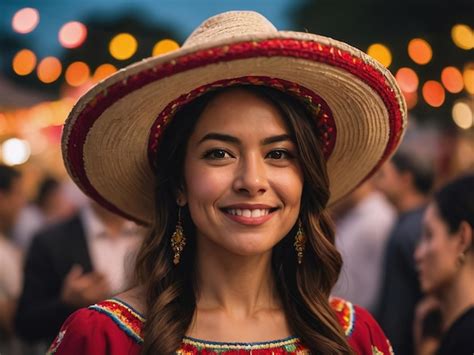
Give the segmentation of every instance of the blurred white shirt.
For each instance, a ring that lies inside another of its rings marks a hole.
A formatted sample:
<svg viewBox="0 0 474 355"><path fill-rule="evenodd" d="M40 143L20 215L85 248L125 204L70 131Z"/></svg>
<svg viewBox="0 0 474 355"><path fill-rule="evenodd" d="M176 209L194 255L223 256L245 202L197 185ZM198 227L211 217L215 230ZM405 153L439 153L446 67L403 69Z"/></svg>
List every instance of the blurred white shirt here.
<svg viewBox="0 0 474 355"><path fill-rule="evenodd" d="M115 294L122 292L129 286L134 268L134 263L138 250L143 239L144 229L139 227L134 223L130 221L125 222L123 227L118 236L111 237L106 234L107 232L103 223L96 215L90 206L87 205L81 209L81 218L83 223L92 264L94 270L104 274L108 281L112 293Z"/></svg>
<svg viewBox="0 0 474 355"><path fill-rule="evenodd" d="M380 192L372 192L336 222L336 246L343 258L343 266L338 280L331 294L340 297L359 305L373 312L376 306L377 298L381 284L385 247L392 227L396 219L396 211Z"/></svg>

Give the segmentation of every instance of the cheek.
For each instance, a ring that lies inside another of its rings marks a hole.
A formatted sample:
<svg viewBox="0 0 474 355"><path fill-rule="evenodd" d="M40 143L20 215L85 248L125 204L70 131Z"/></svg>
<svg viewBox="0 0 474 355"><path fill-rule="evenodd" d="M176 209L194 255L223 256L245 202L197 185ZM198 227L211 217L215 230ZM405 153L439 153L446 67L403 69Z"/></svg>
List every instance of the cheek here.
<svg viewBox="0 0 474 355"><path fill-rule="evenodd" d="M289 205L293 205L297 204L299 206L301 198L303 187L303 178L301 173L297 169L293 169L289 172L274 171L269 174L271 178L270 183L272 187L276 194L280 197L282 201Z"/></svg>
<svg viewBox="0 0 474 355"><path fill-rule="evenodd" d="M231 175L226 167L212 168L204 166L195 162L190 162L185 172L186 180L186 195L188 202L199 201L203 202L213 200L220 195L229 187Z"/></svg>

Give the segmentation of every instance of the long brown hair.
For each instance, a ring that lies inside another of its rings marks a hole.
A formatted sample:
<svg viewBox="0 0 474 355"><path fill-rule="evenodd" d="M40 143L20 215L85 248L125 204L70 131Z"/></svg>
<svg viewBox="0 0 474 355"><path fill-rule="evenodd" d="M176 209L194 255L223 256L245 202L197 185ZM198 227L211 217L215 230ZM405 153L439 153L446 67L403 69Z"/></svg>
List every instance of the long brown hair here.
<svg viewBox="0 0 474 355"><path fill-rule="evenodd" d="M301 265L297 264L293 243L296 227L275 246L272 255L272 267L278 291L291 329L314 354L353 354L328 300L330 291L337 280L343 262L334 245L334 231L325 207L329 199L329 182L324 158L315 131L314 120L300 101L275 89L255 86L238 86L249 91L269 102L278 108L298 148L298 154L304 177L300 217L307 240L305 254ZM175 354L193 318L196 305L196 290L194 269L195 261L195 228L185 207L183 211L187 244L178 265L174 266L170 242L177 220L177 209L176 198L178 190L183 183L183 168L187 142L193 131L198 119L208 103L225 88L204 95L181 109L169 124L162 139L157 159L155 198L155 218L152 232L145 240L139 252L136 267L137 284L144 286L147 318L144 328L143 354Z"/></svg>

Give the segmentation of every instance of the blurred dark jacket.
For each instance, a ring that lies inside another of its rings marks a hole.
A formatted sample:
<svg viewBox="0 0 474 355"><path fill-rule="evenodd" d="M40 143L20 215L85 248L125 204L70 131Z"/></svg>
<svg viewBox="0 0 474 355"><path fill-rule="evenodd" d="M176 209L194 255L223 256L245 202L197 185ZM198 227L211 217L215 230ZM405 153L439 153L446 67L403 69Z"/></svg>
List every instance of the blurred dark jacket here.
<svg viewBox="0 0 474 355"><path fill-rule="evenodd" d="M57 334L62 324L76 309L63 303L60 298L63 281L74 264L82 266L84 272L92 272L92 266L83 225L78 214L77 215L70 219L48 228L40 232L34 237L26 258L24 274L24 285L22 294L20 298L15 321L15 328L19 336L30 342L41 341L51 342Z"/></svg>

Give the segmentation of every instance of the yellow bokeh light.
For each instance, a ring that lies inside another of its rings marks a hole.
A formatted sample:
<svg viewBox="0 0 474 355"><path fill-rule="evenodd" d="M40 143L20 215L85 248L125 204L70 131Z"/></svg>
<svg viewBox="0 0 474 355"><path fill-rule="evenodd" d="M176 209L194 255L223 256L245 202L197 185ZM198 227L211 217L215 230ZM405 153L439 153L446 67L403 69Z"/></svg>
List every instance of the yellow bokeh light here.
<svg viewBox="0 0 474 355"><path fill-rule="evenodd" d="M85 83L89 79L90 75L90 71L89 67L85 62L78 61L69 65L66 71L65 76L66 81L69 85L74 87L79 86Z"/></svg>
<svg viewBox="0 0 474 355"><path fill-rule="evenodd" d="M15 13L12 19L12 26L13 30L19 33L24 34L28 33L34 30L37 26L39 22L39 13L37 9L31 8L23 8Z"/></svg>
<svg viewBox="0 0 474 355"><path fill-rule="evenodd" d="M35 69L37 59L35 54L31 50L23 49L18 52L15 56L12 64L14 72L18 75L24 76L29 74Z"/></svg>
<svg viewBox="0 0 474 355"><path fill-rule="evenodd" d="M470 64L464 69L463 76L464 82L464 86L466 90L469 94L474 95L474 64Z"/></svg>
<svg viewBox="0 0 474 355"><path fill-rule="evenodd" d="M179 45L176 41L169 39L163 39L156 43L154 47L153 48L152 55L155 56L179 49Z"/></svg>
<svg viewBox="0 0 474 355"><path fill-rule="evenodd" d="M57 58L53 57L45 57L39 64L37 68L37 73L39 80L45 83L51 83L57 80L61 74L62 70L62 66L60 62Z"/></svg>
<svg viewBox="0 0 474 355"><path fill-rule="evenodd" d="M474 33L472 29L468 26L463 24L458 24L452 27L451 34L452 39L456 46L462 49L468 50L474 48Z"/></svg>
<svg viewBox="0 0 474 355"><path fill-rule="evenodd" d="M368 47L367 54L369 55L378 61L383 65L386 67L389 67L392 61L392 55L389 49L384 45L379 43L375 43Z"/></svg>
<svg viewBox="0 0 474 355"><path fill-rule="evenodd" d="M103 64L96 68L96 69L93 76L93 82L98 82L106 78L116 72L117 70L115 66L105 63L107 64Z"/></svg>
<svg viewBox="0 0 474 355"><path fill-rule="evenodd" d="M474 123L473 111L472 110L467 103L463 102L456 102L453 107L452 111L452 115L453 119L457 126L463 129L468 129L472 127Z"/></svg>
<svg viewBox="0 0 474 355"><path fill-rule="evenodd" d="M116 59L120 60L124 60L128 59L134 55L137 50L138 46L137 40L130 34L126 33L122 33L115 36L111 41L109 45L109 50L111 55Z"/></svg>
<svg viewBox="0 0 474 355"><path fill-rule="evenodd" d="M431 60L433 55L431 46L426 40L419 38L415 38L409 42L408 47L408 53L410 58L416 63L422 65L429 63Z"/></svg>
<svg viewBox="0 0 474 355"><path fill-rule="evenodd" d="M448 92L453 93L458 93L462 91L464 86L463 78L462 74L459 69L451 66L443 69L441 75L441 80L444 86Z"/></svg>

